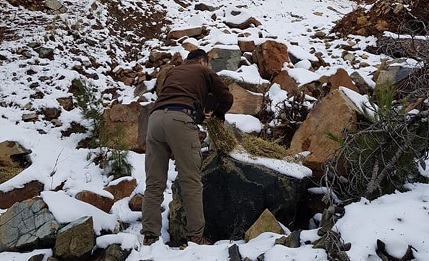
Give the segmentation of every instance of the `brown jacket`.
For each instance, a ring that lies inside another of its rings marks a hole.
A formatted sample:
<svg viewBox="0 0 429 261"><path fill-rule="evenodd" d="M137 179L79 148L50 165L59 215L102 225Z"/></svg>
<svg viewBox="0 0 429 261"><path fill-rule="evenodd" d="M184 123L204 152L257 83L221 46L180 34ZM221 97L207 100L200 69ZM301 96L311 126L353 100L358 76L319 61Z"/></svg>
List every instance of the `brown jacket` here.
<svg viewBox="0 0 429 261"><path fill-rule="evenodd" d="M213 111L213 116L223 119L226 112L231 108L233 101L233 97L228 88L220 79L214 71L198 63L198 61L190 60L170 70L166 76L161 89L152 111L156 110L167 105L182 105L194 109L194 101L198 100L202 103L203 107ZM213 108L206 108L210 99L210 103Z"/></svg>

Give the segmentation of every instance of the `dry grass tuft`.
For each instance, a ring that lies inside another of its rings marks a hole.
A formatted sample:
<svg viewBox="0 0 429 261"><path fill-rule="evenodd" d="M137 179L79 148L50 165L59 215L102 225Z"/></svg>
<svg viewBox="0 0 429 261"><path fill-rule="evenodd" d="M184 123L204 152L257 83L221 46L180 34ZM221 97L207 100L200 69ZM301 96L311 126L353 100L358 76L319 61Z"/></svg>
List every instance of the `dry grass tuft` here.
<svg viewBox="0 0 429 261"><path fill-rule="evenodd" d="M207 119L206 125L208 134L211 140L215 146L217 151L224 154L227 154L233 150L239 143L233 133L224 126L224 122L214 117Z"/></svg>
<svg viewBox="0 0 429 261"><path fill-rule="evenodd" d="M281 159L291 156L289 152L282 146L281 146L276 143L265 140L261 138L256 137L249 134L244 134L243 137L242 144L241 144L246 151L253 156L270 158Z"/></svg>

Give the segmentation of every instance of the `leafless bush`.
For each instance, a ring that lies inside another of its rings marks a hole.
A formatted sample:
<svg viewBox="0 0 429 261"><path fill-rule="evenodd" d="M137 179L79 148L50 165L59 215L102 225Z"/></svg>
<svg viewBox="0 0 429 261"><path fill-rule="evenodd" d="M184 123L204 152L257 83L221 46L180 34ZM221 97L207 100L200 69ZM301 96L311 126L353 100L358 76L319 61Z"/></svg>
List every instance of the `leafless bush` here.
<svg viewBox="0 0 429 261"><path fill-rule="evenodd" d="M338 195L344 199L353 201L362 197L373 199L384 194L391 193L396 190L404 190L404 186L407 182L424 181L418 170L418 163L425 167L424 160L428 158L429 144L428 114L429 105L423 102L419 112L414 114L405 113L403 107L399 104L388 107L379 107L370 121L364 121L360 123L360 131L346 134L341 147L336 156L327 162L324 181Z"/></svg>
<svg viewBox="0 0 429 261"><path fill-rule="evenodd" d="M306 118L309 112L309 108L306 104L305 95L302 93L294 96L287 100L274 104L268 96L264 96L260 111L257 116L264 125L260 134L260 138L270 141L275 142L288 148L294 133Z"/></svg>

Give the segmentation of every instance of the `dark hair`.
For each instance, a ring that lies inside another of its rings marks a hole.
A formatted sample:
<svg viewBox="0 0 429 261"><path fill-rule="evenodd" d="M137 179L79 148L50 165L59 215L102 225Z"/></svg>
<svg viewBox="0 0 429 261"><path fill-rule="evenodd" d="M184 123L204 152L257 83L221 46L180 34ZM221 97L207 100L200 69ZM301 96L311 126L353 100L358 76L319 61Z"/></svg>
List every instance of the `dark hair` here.
<svg viewBox="0 0 429 261"><path fill-rule="evenodd" d="M197 49L190 52L189 53L187 57L187 60L195 60L204 59L207 63L208 61L208 54L203 50L201 49Z"/></svg>

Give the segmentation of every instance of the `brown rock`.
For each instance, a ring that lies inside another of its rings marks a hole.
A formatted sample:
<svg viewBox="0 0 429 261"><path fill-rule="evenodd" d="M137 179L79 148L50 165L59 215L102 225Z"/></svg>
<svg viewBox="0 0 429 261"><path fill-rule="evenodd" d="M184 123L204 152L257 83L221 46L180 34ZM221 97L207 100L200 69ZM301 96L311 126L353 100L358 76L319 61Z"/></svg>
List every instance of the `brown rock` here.
<svg viewBox="0 0 429 261"><path fill-rule="evenodd" d="M182 47L186 50L190 52L191 51L198 49L199 48L195 45L189 42L184 42L183 44L182 42Z"/></svg>
<svg viewBox="0 0 429 261"><path fill-rule="evenodd" d="M268 40L263 43L256 46L254 54L255 57L254 60L257 64L262 78L270 80L282 71L284 63L289 61L287 46L285 44L277 42L273 40Z"/></svg>
<svg viewBox="0 0 429 261"><path fill-rule="evenodd" d="M357 87L356 87L345 69L339 68L335 74L330 76L323 76L318 80L322 83L329 83L331 88L331 90L335 90L342 86L352 90L359 93L359 91Z"/></svg>
<svg viewBox="0 0 429 261"><path fill-rule="evenodd" d="M71 111L74 107L73 102L73 98L72 96L68 96L70 97L58 98L57 100L60 105L61 106L67 111Z"/></svg>
<svg viewBox="0 0 429 261"><path fill-rule="evenodd" d="M21 202L25 200L30 199L34 197L39 195L42 190L43 192L44 186L44 184L43 184L38 181L31 181L31 182L24 184L22 188L16 188L10 191L5 192L1 191L0 192L0 209L6 209L10 207L15 203L17 202Z"/></svg>
<svg viewBox="0 0 429 261"><path fill-rule="evenodd" d="M81 201L85 202L94 206L106 212L106 213L110 213L109 212L114 203L114 200L111 198L103 196L87 190L86 190L78 192L75 196L75 198Z"/></svg>
<svg viewBox="0 0 429 261"><path fill-rule="evenodd" d="M281 89L282 89L288 92L288 95L291 96L299 93L300 91L298 87L298 85L293 78L289 76L289 75L286 70L285 72L283 69L273 80L273 83L276 83L280 85Z"/></svg>
<svg viewBox="0 0 429 261"><path fill-rule="evenodd" d="M252 25L257 27L258 26L262 24L257 20L257 19L253 17L249 17L248 19L241 23L225 22L225 24L229 26L231 28L238 28L243 30L248 28L252 26Z"/></svg>
<svg viewBox="0 0 429 261"><path fill-rule="evenodd" d="M241 51L244 52L253 52L255 49L255 42L252 40L239 40L238 43L238 45Z"/></svg>
<svg viewBox="0 0 429 261"><path fill-rule="evenodd" d="M130 178L125 178L121 180L116 184L113 185L109 185L105 188L104 189L114 195L114 200L115 202L126 197L130 196L137 186L137 182L134 178L128 179Z"/></svg>
<svg viewBox="0 0 429 261"><path fill-rule="evenodd" d="M322 167L328 158L334 155L339 146L338 142L332 140L326 137L327 132L339 137L343 137L342 133L346 129L355 132L358 113L358 109L350 99L340 90L334 90L320 100L318 104L312 109L303 123L295 133L292 139L290 149L294 153L308 151L312 153L304 159L304 164L313 170L313 175L320 178L323 174Z"/></svg>
<svg viewBox="0 0 429 261"><path fill-rule="evenodd" d="M141 211L142 207L143 199L144 201L144 196L140 194L135 194L131 199L129 202L129 208L133 211Z"/></svg>
<svg viewBox="0 0 429 261"><path fill-rule="evenodd" d="M193 28L185 29L180 29L172 30L168 33L167 38L168 39L177 39L181 38L185 36L191 37L201 35L203 31L203 27L197 27Z"/></svg>
<svg viewBox="0 0 429 261"><path fill-rule="evenodd" d="M45 117L45 119L49 121L55 119L57 119L61 114L61 109L57 108L46 108L42 110Z"/></svg>

